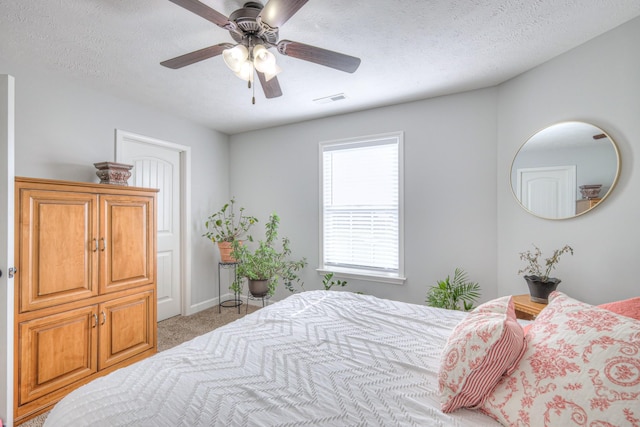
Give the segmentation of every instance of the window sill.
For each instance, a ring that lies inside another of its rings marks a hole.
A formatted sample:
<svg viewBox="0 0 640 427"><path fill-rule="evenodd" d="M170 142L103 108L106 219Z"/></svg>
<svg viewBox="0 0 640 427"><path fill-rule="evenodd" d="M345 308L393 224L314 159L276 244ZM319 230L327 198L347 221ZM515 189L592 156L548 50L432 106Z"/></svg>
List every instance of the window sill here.
<svg viewBox="0 0 640 427"><path fill-rule="evenodd" d="M335 278L344 279L362 280L376 282L386 283L398 285L403 285L407 278L393 275L386 275L383 273L375 273L363 270L346 269L335 267L330 268L319 268L315 271L322 274L333 273Z"/></svg>

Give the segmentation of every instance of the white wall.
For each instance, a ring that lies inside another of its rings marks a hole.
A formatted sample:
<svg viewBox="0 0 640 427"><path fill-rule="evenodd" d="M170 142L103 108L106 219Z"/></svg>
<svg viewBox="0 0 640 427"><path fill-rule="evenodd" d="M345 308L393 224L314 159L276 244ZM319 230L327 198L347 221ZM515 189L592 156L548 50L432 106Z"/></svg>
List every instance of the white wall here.
<svg viewBox="0 0 640 427"><path fill-rule="evenodd" d="M554 274L563 280L558 289L589 303L600 303L640 295L640 287L635 270L640 258L640 229L637 225L640 208L640 181L634 155L640 146L640 51L637 44L640 39L640 18L637 18L500 86L498 92L498 179L497 183L498 241L498 294L527 293L527 287L517 271L523 266L517 255L536 243L548 257L553 250L567 243L575 249L575 256L564 256ZM538 219L522 210L511 194L509 186L509 168L514 155L527 138L543 127L563 120L578 120L592 123L604 129L616 142L620 150L622 169L618 184L604 203L585 215L573 219L556 221Z"/></svg>
<svg viewBox="0 0 640 427"><path fill-rule="evenodd" d="M496 88L477 91L300 123L231 136L230 155L230 171L231 192L240 204L264 223L271 212L276 211L281 217L281 234L291 238L294 255L307 258L309 262L304 274L305 289L321 288L321 276L314 271L318 266L319 233L318 228L319 203L318 158L318 143L322 141L404 130L405 173L405 273L408 281L403 285L350 281L346 289L419 304L423 304L429 287L454 272L457 266L466 270L471 280L480 282L485 300L496 296L497 235L496 212ZM280 286L275 296L276 300L290 293Z"/></svg>
<svg viewBox="0 0 640 427"><path fill-rule="evenodd" d="M98 182L93 163L115 160L115 128L191 147L192 151L192 200L190 225L192 232L191 290L192 300L189 305L211 302L217 295L217 272L214 268L214 251L210 242L202 237L202 219L228 199L228 136L224 134L131 102L87 88L48 73L24 69L5 63L0 59L0 72L15 75L16 119L15 131L16 149L16 176L23 176L91 182Z"/></svg>

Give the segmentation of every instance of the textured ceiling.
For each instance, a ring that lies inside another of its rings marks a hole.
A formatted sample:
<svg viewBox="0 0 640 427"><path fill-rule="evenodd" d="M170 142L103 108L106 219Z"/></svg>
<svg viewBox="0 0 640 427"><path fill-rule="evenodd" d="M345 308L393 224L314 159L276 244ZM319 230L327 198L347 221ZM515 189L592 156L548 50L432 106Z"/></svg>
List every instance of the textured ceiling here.
<svg viewBox="0 0 640 427"><path fill-rule="evenodd" d="M284 70L278 77L284 96L266 100L259 86L256 91L256 105L251 105L251 91L217 57L176 70L160 67L159 62L214 44L233 41L227 31L166 0L7 0L0 2L0 58L10 64L39 67L95 89L151 106L229 134L495 85L511 78L639 15L639 0L311 0L280 29L280 38L302 42L360 57L363 64L353 75L277 54L278 63ZM227 16L245 2L236 0L202 0L208 5ZM344 92L346 100L324 104L315 103L311 100Z"/></svg>

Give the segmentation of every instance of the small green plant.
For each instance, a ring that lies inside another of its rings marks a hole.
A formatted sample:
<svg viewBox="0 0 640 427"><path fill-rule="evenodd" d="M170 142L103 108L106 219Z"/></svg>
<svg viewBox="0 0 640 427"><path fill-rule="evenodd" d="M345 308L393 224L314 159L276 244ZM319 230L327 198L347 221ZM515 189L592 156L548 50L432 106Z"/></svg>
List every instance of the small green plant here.
<svg viewBox="0 0 640 427"><path fill-rule="evenodd" d="M234 207L235 201L233 198L218 211L210 215L205 222L206 232L202 235L214 242L232 242L241 239L258 220L254 217L244 215L244 207L239 207L237 215Z"/></svg>
<svg viewBox="0 0 640 427"><path fill-rule="evenodd" d="M542 255L541 250L535 245L532 246L536 249L533 252L530 250L520 253L520 259L526 262L526 266L522 269L518 271L518 274L526 274L539 277L540 281L545 282L549 281L549 275L559 262L561 255L567 252L573 254L573 248L567 245L560 249L556 249L551 257L544 260L544 274L543 271L543 267L539 261Z"/></svg>
<svg viewBox="0 0 640 427"><path fill-rule="evenodd" d="M438 281L436 286L432 286L429 290L426 301L429 306L455 310L459 310L468 311L473 309L473 303L480 297L480 288L478 283L468 282L466 273L461 268L456 268L452 281L448 275L445 280Z"/></svg>
<svg viewBox="0 0 640 427"><path fill-rule="evenodd" d="M342 280L332 280L335 273L331 272L324 274L322 282L325 290L330 290L334 286L343 287L347 285L347 280L340 281ZM296 290L292 281L285 281L285 286L290 292L294 293L298 290ZM299 283L300 290L304 291L304 287L302 283ZM360 291L355 293L361 293Z"/></svg>
<svg viewBox="0 0 640 427"><path fill-rule="evenodd" d="M232 255L237 261L237 275L252 280L268 280L268 294L272 296L280 280L286 284L294 281L301 282L297 272L307 265L305 257L299 260L290 260L291 251L290 246L290 240L286 237L281 238L281 248L276 248L280 217L275 213L270 216L269 220L265 225L265 240L258 241L258 247L252 251L249 245L241 245L239 241L234 241ZM241 291L239 282L234 281L231 289ZM248 240L254 241L249 235Z"/></svg>
<svg viewBox="0 0 640 427"><path fill-rule="evenodd" d="M329 290L334 286L343 287L347 285L347 281L336 280L332 280L335 273L331 272L325 274L322 281L325 290Z"/></svg>

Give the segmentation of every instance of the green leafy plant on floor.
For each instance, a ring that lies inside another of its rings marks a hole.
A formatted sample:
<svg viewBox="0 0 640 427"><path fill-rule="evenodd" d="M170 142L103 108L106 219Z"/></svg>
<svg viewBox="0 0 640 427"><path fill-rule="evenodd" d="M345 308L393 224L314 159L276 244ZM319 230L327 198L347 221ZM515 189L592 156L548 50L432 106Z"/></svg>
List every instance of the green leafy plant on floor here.
<svg viewBox="0 0 640 427"><path fill-rule="evenodd" d="M431 287L428 292L426 301L429 306L437 307L446 309L468 311L474 309L473 304L480 296L480 288L478 283L467 281L467 274L461 268L456 268L452 281L448 275L445 280L437 281L437 285Z"/></svg>
<svg viewBox="0 0 640 427"><path fill-rule="evenodd" d="M324 274L322 282L325 290L331 290L331 288L335 286L340 287L344 287L348 284L346 280L332 280L335 273L332 272ZM291 292L294 293L297 291L292 281L284 282L286 288ZM305 290L302 282L299 282L298 285L301 291Z"/></svg>
<svg viewBox="0 0 640 427"><path fill-rule="evenodd" d="M325 290L329 290L334 286L343 287L347 285L347 280L343 281L336 279L335 281L331 279L333 279L334 274L335 273L331 272L324 275L323 280L322 282Z"/></svg>

